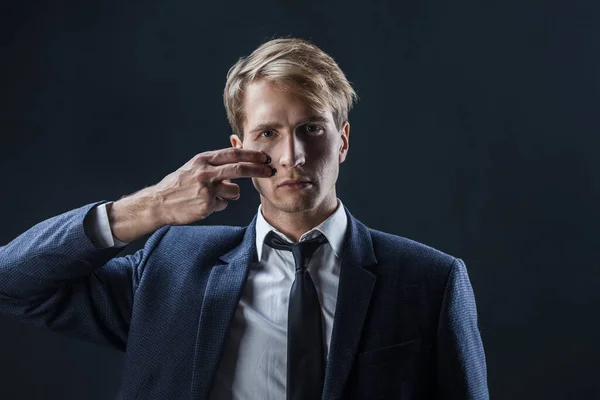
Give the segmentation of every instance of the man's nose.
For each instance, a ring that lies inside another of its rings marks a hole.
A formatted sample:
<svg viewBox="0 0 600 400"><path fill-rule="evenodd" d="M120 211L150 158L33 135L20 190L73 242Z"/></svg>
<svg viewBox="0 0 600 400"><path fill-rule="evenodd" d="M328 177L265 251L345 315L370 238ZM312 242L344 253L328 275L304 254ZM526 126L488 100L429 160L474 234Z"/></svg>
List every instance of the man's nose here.
<svg viewBox="0 0 600 400"><path fill-rule="evenodd" d="M283 166L293 168L305 164L305 146L303 142L297 138L295 134L287 136L285 140L281 144L279 164Z"/></svg>

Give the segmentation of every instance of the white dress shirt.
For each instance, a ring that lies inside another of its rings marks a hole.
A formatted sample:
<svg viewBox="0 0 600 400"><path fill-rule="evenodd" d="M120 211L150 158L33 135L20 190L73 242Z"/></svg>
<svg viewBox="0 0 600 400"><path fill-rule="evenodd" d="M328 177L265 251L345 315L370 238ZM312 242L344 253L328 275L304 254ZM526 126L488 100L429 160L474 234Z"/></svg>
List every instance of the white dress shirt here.
<svg viewBox="0 0 600 400"><path fill-rule="evenodd" d="M289 294L295 277L295 263L291 251L274 249L264 244L264 238L271 229L288 242L294 242L269 224L264 218L259 204L256 225L256 247L259 260L251 265L248 277L226 338L223 353L217 369L210 396L210 400L244 400L248 399L279 400L286 398L287 344L287 322ZM328 239L328 243L321 245L311 258L308 267L319 297L323 317L325 357L329 350L338 290L342 247L347 227L347 217L341 200L337 199L338 206L335 212L320 224L302 235L300 241L311 239L321 233ZM120 241L112 235L106 211L106 203L96 207L90 219L91 230L98 247L121 247L128 244Z"/></svg>

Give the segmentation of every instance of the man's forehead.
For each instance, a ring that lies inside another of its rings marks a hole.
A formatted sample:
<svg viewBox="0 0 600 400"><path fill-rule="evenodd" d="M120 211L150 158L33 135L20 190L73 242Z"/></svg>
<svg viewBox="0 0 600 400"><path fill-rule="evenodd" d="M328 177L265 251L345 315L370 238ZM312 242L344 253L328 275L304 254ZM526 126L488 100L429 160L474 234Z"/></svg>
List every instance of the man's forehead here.
<svg viewBox="0 0 600 400"><path fill-rule="evenodd" d="M244 115L244 124L248 132L267 126L274 128L283 125L295 125L300 123L310 121L327 123L331 118L331 110L319 110L312 107L308 100L303 98L288 87L287 91L275 85L271 82L259 81L248 85L243 101Z"/></svg>
<svg viewBox="0 0 600 400"><path fill-rule="evenodd" d="M247 120L257 123L261 123L273 120L285 120L289 122L293 122L306 119L315 118L322 120L323 119L327 119L330 114L329 112L321 110L317 110L311 107L307 106L276 104L264 104L258 104L254 107L248 107L247 111Z"/></svg>

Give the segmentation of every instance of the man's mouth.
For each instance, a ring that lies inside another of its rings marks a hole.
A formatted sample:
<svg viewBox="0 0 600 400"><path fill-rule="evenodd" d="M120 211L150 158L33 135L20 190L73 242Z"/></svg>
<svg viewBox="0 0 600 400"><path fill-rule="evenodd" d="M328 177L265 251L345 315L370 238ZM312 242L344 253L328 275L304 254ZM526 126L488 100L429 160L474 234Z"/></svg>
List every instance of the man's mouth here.
<svg viewBox="0 0 600 400"><path fill-rule="evenodd" d="M294 187L299 187L311 185L312 183L310 180L306 179L290 179L282 182L278 184L278 187L283 187L287 186Z"/></svg>

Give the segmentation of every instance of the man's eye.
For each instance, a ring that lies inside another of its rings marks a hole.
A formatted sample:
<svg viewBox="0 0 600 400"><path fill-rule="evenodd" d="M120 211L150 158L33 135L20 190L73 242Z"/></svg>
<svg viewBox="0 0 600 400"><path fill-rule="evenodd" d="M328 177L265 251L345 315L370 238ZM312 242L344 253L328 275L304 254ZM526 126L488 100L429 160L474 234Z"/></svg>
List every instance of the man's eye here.
<svg viewBox="0 0 600 400"><path fill-rule="evenodd" d="M308 125L306 125L305 128L308 133L314 133L318 132L323 129L322 128L320 125L312 124Z"/></svg>
<svg viewBox="0 0 600 400"><path fill-rule="evenodd" d="M262 135L265 133L273 134L272 133L272 131L264 131L262 132L261 132L260 136L262 137L266 137ZM271 136L266 136L269 137Z"/></svg>

